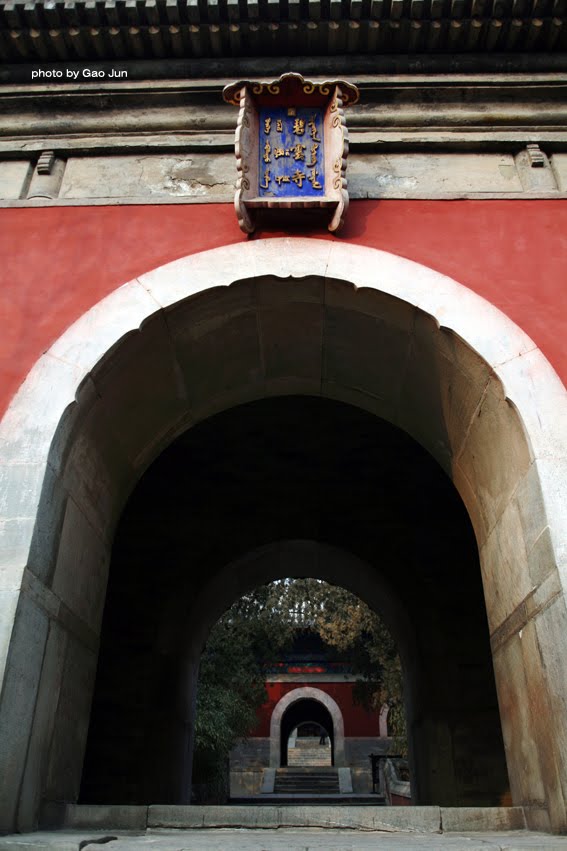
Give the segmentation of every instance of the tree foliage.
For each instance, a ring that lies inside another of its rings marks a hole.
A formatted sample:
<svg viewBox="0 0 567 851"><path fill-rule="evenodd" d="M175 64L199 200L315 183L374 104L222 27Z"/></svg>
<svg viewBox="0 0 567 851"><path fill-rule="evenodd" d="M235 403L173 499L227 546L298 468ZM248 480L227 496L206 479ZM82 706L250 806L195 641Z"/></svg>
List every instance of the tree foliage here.
<svg viewBox="0 0 567 851"><path fill-rule="evenodd" d="M397 749L405 750L406 729L403 702L403 676L400 660L395 643L380 617L356 596L342 587L334 586L316 579L306 579L284 580L280 589L284 608L289 612L290 619L298 626L308 627L319 635L328 647L336 649L349 663L353 672L360 677L354 692L355 699L369 709L379 711L383 703L390 706L389 721L391 732L398 738Z"/></svg>
<svg viewBox="0 0 567 851"><path fill-rule="evenodd" d="M290 648L298 629L318 634L324 643L346 661L360 678L355 689L355 700L377 712L384 703L390 704L390 724L402 747L405 731L402 692L402 671L395 644L379 616L354 595L342 588L312 578L279 580L257 588L241 597L220 619L211 632L201 658L196 723L194 774L196 780L211 779L223 773L230 750L238 740L246 737L255 726L257 709L265 700L265 670Z"/></svg>
<svg viewBox="0 0 567 851"><path fill-rule="evenodd" d="M237 741L249 735L256 723L256 712L266 698L265 682L265 668L278 659L292 639L293 629L287 617L281 617L280 609L275 603L274 589L269 585L259 587L236 601L211 630L200 660L193 767L194 785L205 784L215 788L217 797L222 796L221 788L225 777L228 754Z"/></svg>

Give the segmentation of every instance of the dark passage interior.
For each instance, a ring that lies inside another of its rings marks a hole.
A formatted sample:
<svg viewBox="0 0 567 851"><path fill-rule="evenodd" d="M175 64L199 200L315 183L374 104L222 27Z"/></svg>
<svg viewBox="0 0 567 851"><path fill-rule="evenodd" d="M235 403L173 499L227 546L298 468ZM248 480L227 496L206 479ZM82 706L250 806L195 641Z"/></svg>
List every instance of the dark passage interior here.
<svg viewBox="0 0 567 851"><path fill-rule="evenodd" d="M262 545L292 539L331 544L365 561L387 583L408 617L402 633L388 610L380 611L399 645L405 673L412 770L418 804L473 805L499 804L508 788L477 549L470 521L454 486L431 456L401 430L357 408L319 397L279 397L246 404L217 415L184 433L149 467L127 504L115 536L81 795L86 803L179 803L187 780L187 743L190 739L196 684L195 662L202 646L202 614L190 607L226 565ZM380 610L371 581L363 589L347 569L340 583ZM244 579L234 570L225 588L224 609L246 590ZM263 582L278 578L277 564Z"/></svg>

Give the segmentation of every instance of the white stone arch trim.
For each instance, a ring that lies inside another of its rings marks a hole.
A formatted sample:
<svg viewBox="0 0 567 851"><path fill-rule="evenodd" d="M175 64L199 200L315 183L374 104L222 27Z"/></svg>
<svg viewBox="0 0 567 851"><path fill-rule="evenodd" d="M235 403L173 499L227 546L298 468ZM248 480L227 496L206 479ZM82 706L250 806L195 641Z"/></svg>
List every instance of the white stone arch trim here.
<svg viewBox="0 0 567 851"><path fill-rule="evenodd" d="M270 721L270 768L280 768L281 740L281 723L286 710L299 701L309 699L319 702L328 710L333 722L334 756L334 766L339 767L345 767L344 721L340 707L332 697L320 688L307 686L294 689L283 696L274 707Z"/></svg>
<svg viewBox="0 0 567 851"><path fill-rule="evenodd" d="M468 509L477 535L486 594L492 644L501 707L515 707L518 697L533 687L541 697L537 716L525 704L522 716L510 708L503 731L513 775L513 799L549 806L553 826L567 830L567 757L557 741L567 741L564 637L567 632L567 394L561 381L535 344L511 320L479 296L437 272L386 252L332 241L286 238L251 241L196 254L169 264L125 284L84 314L35 364L0 423L0 681L0 729L8 730L11 771L0 777L0 830L30 825L37 810L41 743L49 739L52 719L36 696L46 687L41 672L63 664L49 623L81 624L81 648L75 645L67 667L86 678L74 691L87 694L92 685L110 546L115 525L129 492L146 467L173 438L195 422L233 405L270 395L297 394L321 395L363 407L403 428L426 447L452 477ZM306 370L269 375L261 358L237 381L222 381L203 399L192 400L183 381L184 325L196 321L199 331L222 326L218 305L233 319L254 311L285 312L285 329L322 328L322 313L367 318L376 326L370 354L350 360L338 347L332 376L322 356L336 340L329 336L305 357ZM149 397L141 389L127 423L107 422L117 398L112 375L131 357L142 363L147 354ZM552 754L545 772L520 768L527 761L535 766L540 753ZM392 354L388 346L389 330L408 345ZM396 364L390 385L383 365ZM25 683L26 695L20 708L18 682ZM54 516L59 503L65 502L64 518ZM31 753L31 725L39 755ZM431 385L441 392L432 401ZM301 304L301 323L293 312ZM55 540L60 552L49 551Z"/></svg>

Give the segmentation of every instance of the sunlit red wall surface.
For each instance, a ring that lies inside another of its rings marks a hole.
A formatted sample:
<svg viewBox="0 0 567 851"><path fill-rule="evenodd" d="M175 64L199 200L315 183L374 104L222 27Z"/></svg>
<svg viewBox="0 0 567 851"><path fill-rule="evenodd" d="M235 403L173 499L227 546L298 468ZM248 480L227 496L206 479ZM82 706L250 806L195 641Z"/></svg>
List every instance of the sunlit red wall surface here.
<svg viewBox="0 0 567 851"><path fill-rule="evenodd" d="M378 713L366 711L362 706L355 704L352 692L354 687L353 683L332 682L328 683L298 682L276 682L266 684L268 699L258 712L258 725L251 735L255 737L270 737L270 719L275 706L282 697L289 692L299 688L308 687L323 690L333 698L341 710L344 722L344 733L346 737L363 737L368 736L377 737L379 733L379 720Z"/></svg>
<svg viewBox="0 0 567 851"><path fill-rule="evenodd" d="M37 359L69 325L105 295L132 278L165 263L191 253L243 241L232 205L186 205L25 208L0 210L0 414ZM563 200L510 201L352 201L341 241L380 248L413 260L451 276L500 308L536 342L564 380L567 376L567 307L567 201ZM320 228L311 232L297 231L297 235L337 240ZM253 238L281 236L282 232L263 232Z"/></svg>

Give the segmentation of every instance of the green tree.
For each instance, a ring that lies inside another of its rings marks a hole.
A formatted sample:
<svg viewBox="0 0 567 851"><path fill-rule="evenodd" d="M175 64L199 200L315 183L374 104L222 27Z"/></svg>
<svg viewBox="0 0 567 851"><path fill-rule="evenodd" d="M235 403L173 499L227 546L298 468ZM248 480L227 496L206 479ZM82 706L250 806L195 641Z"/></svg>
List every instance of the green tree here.
<svg viewBox="0 0 567 851"><path fill-rule="evenodd" d="M230 751L237 742L249 735L256 723L256 712L267 697L264 684L266 666L277 660L293 637L294 628L288 617L282 617L277 593L272 584L260 587L236 601L211 630L200 660L199 683L195 729L195 742L193 764L193 784L202 794L220 800L227 794L227 762Z"/></svg>

